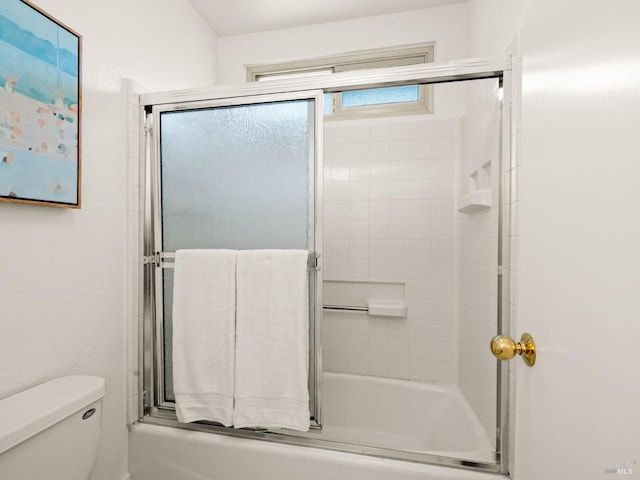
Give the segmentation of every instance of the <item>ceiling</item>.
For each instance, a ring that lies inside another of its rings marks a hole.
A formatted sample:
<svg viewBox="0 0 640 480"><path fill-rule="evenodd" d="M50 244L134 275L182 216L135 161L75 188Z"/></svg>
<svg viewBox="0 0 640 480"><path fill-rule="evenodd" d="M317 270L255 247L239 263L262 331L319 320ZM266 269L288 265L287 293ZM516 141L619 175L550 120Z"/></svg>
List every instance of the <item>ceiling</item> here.
<svg viewBox="0 0 640 480"><path fill-rule="evenodd" d="M219 36L233 35L337 21L415 10L465 2L467 0L188 0Z"/></svg>

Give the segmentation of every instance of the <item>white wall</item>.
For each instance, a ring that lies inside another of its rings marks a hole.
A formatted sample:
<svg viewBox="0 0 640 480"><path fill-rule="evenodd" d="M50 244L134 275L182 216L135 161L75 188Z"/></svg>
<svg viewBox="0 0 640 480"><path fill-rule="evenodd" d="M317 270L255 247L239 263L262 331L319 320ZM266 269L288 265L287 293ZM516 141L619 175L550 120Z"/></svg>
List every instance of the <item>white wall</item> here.
<svg viewBox="0 0 640 480"><path fill-rule="evenodd" d="M530 331L536 339L540 356L531 370L518 360L513 365L517 377L515 415L515 480L550 478L604 478L607 465L629 462L635 475L637 469L640 415L640 380L634 348L640 341L639 253L640 215L634 198L640 167L637 157L637 127L640 123L640 76L637 50L640 40L636 19L640 16L640 5L632 0L621 0L612 8L603 2L523 0L519 12L507 1L471 0L470 13L486 8L505 21L501 23L484 14L471 17L471 43L499 51L508 45L510 33L520 31L522 67L521 129L515 138L518 159L513 230L519 238L512 252L517 272L512 278L512 293L517 306L512 317L512 334Z"/></svg>
<svg viewBox="0 0 640 480"><path fill-rule="evenodd" d="M468 23L467 28L469 57L481 57L501 55L508 49L520 30L523 11L523 0L467 0Z"/></svg>
<svg viewBox="0 0 640 480"><path fill-rule="evenodd" d="M218 83L223 84L244 82L246 78L245 65L260 64L333 55L362 50L385 48L404 45L436 41L436 61L440 62L466 57L467 44L466 29L467 16L465 3L447 6L380 16L251 34L221 37L219 43L219 60Z"/></svg>
<svg viewBox="0 0 640 480"><path fill-rule="evenodd" d="M127 471L127 434L125 412L125 285L127 142L127 101L122 80L126 76L151 89L170 89L209 85L214 82L216 37L185 0L114 0L109 2L64 0L38 0L38 5L83 35L83 84L82 163L83 197L81 211L0 203L0 228L2 239L0 253L0 398L54 377L72 374L91 374L106 377L108 393L105 399L101 448L93 480L120 480Z"/></svg>
<svg viewBox="0 0 640 480"><path fill-rule="evenodd" d="M640 378L635 345L640 344L640 278L640 211L636 200L640 166L638 159L638 127L640 123L640 66L638 60L640 4L633 0L618 0L613 8L605 2L526 0L522 33L522 172L520 184L520 218L519 325L531 328L542 350L538 368L518 374L516 450L516 471L519 479L560 478L602 478L606 461L639 461L640 440ZM563 399L555 403L551 397Z"/></svg>

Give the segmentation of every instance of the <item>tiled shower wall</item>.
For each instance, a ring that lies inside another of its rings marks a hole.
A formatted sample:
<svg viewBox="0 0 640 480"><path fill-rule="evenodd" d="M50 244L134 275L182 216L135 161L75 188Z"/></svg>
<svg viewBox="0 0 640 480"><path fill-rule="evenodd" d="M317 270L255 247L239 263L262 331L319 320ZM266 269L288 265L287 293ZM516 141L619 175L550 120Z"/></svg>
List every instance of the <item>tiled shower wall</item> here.
<svg viewBox="0 0 640 480"><path fill-rule="evenodd" d="M141 377L139 358L142 349L142 339L139 333L139 328L142 318L142 264L143 210L143 184L144 184L142 155L140 153L140 132L139 97L138 93L143 90L132 81L125 78L123 85L126 99L127 117L126 125L127 130L127 270L126 293L127 297L125 331L125 345L127 424L133 424L140 416L139 384Z"/></svg>
<svg viewBox="0 0 640 480"><path fill-rule="evenodd" d="M491 207L468 214L459 214L459 231L460 237L458 254L460 345L460 358L459 385L485 429L490 439L495 439L496 414L496 361L490 352L488 344L497 331L497 307L498 216L499 150L500 116L497 78L466 83L467 93L466 111L463 122L463 155L461 159L461 179L460 192L462 198L474 189L471 175L489 161L490 165L486 181L491 191Z"/></svg>
<svg viewBox="0 0 640 480"><path fill-rule="evenodd" d="M458 383L458 328L455 308L456 160L461 155L461 119L427 116L406 117L325 123L324 160L324 278L345 280L370 279L400 281L405 283L408 312L407 318L374 317L360 312L325 312L323 342L325 370L445 383Z"/></svg>

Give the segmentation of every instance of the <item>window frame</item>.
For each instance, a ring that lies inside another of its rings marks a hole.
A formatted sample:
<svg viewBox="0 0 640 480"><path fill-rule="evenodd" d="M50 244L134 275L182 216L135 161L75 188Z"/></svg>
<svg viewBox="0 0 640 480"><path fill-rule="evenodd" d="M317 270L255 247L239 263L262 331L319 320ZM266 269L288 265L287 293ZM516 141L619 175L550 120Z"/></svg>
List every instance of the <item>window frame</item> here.
<svg viewBox="0 0 640 480"><path fill-rule="evenodd" d="M398 48L361 51L341 55L267 64L246 65L246 82L256 82L274 80L284 80L305 77L321 76L336 73L431 63L435 60L435 43L426 43ZM325 121L413 114L433 114L433 87L429 85L418 85L418 100L413 102L401 102L350 107L342 107L342 92L335 92L330 94L332 103L332 113L325 116Z"/></svg>

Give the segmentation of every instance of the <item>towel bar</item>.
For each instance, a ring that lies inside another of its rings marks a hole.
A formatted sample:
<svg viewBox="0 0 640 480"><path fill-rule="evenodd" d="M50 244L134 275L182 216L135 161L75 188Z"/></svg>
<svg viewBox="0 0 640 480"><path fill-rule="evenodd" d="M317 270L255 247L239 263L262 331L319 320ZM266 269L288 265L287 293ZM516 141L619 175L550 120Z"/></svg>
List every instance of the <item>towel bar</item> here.
<svg viewBox="0 0 640 480"><path fill-rule="evenodd" d="M155 252L154 254L147 256L143 256L143 264L149 264L154 265L159 268L174 268L175 252ZM319 260L321 254L317 252L309 252L308 269L310 271L320 271Z"/></svg>
<svg viewBox="0 0 640 480"><path fill-rule="evenodd" d="M323 305L323 310L328 311L346 311L365 312L371 316L397 317L404 318L407 316L407 306L406 302L388 301L381 301L371 300L367 302L367 306L328 305Z"/></svg>

